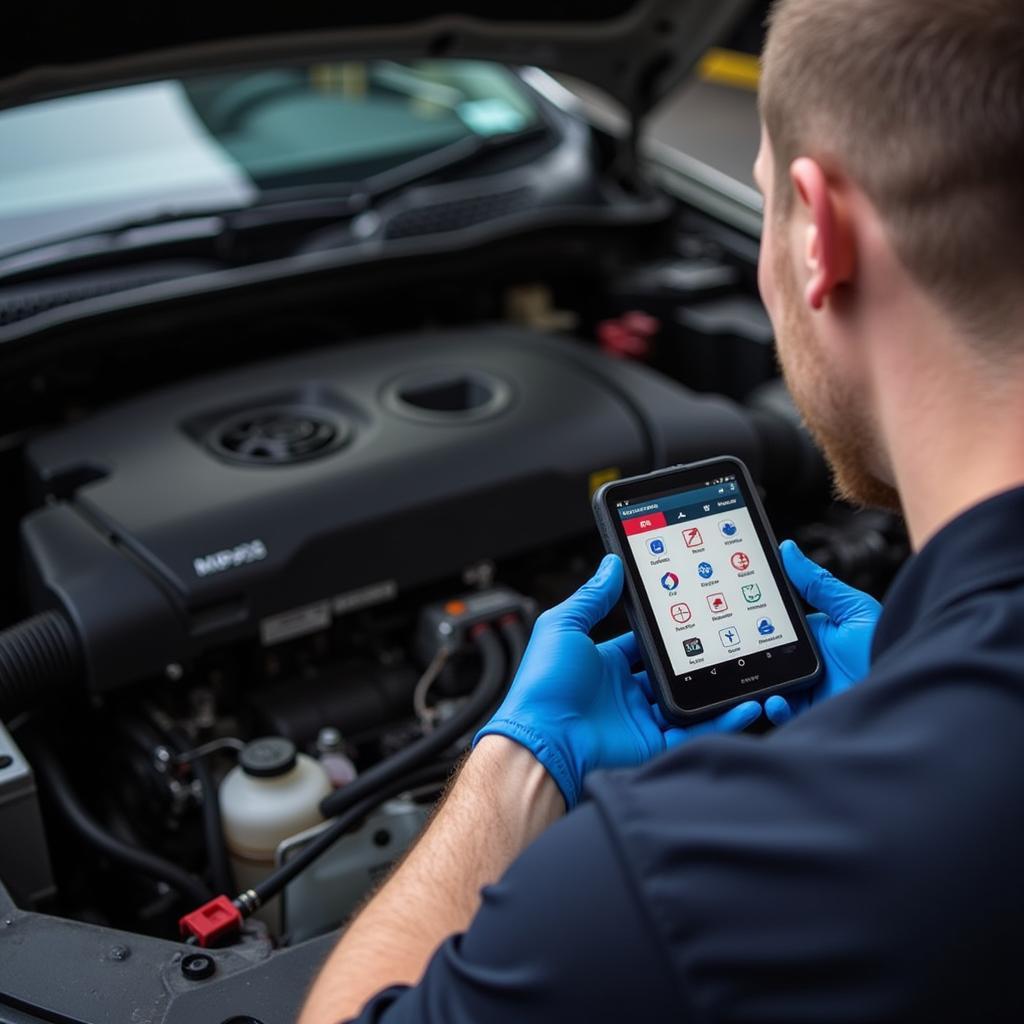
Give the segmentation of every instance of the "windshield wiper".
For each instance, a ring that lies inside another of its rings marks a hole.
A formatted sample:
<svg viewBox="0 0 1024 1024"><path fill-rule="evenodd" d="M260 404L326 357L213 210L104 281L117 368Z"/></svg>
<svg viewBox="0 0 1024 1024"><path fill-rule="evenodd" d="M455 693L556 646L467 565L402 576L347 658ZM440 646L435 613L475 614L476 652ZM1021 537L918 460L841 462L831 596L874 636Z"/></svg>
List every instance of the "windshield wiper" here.
<svg viewBox="0 0 1024 1024"><path fill-rule="evenodd" d="M544 137L548 130L542 124L511 134L488 136L470 135L358 182L276 189L264 192L258 203L226 209L162 207L150 216L122 220L82 232L51 239L0 256L0 282L70 268L105 257L131 256L192 242L207 241L226 257L230 248L223 240L248 232L287 226L293 230L306 224L313 228L351 219L410 186L466 168L493 152Z"/></svg>

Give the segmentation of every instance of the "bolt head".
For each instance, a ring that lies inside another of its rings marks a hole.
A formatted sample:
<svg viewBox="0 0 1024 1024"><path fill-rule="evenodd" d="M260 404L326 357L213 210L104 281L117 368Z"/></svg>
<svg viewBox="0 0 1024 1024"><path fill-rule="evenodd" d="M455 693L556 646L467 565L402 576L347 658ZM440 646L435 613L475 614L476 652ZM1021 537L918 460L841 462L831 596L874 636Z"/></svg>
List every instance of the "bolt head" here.
<svg viewBox="0 0 1024 1024"><path fill-rule="evenodd" d="M212 957L204 953L194 953L184 957L181 962L181 970L184 977L194 981L203 980L211 976L216 971L216 964Z"/></svg>

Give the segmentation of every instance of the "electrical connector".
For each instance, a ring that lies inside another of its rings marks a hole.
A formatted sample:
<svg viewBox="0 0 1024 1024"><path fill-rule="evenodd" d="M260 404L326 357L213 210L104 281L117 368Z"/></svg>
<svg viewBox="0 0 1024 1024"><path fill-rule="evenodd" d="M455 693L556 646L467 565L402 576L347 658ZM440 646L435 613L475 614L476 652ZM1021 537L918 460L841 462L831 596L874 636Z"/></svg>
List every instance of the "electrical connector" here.
<svg viewBox="0 0 1024 1024"><path fill-rule="evenodd" d="M227 896L219 895L202 906L181 918L179 922L180 932L183 938L193 938L200 947L206 948L216 944L222 939L235 935L241 928L243 917L239 909Z"/></svg>
<svg viewBox="0 0 1024 1024"><path fill-rule="evenodd" d="M481 624L495 623L510 616L522 622L528 630L537 614L536 602L509 588L496 587L485 590L470 592L453 599L428 605L421 611L416 640L418 655L428 664L442 648L452 652L466 643L472 628Z"/></svg>

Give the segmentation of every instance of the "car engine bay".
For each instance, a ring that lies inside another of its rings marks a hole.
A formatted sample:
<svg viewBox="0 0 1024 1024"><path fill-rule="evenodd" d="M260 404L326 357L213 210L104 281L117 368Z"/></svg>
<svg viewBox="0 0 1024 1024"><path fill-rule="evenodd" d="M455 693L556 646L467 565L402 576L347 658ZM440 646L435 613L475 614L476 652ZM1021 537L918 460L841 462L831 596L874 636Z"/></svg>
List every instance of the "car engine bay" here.
<svg viewBox="0 0 1024 1024"><path fill-rule="evenodd" d="M899 519L834 501L827 472L776 374L770 325L755 295L756 243L684 207L657 224L563 230L419 264L414 282L391 270L347 283L332 276L317 291L214 309L197 302L171 318L135 314L93 324L80 350L64 343L12 360L4 381L2 562L7 580L0 648L0 917L23 937L6 964L21 1003L90 1020L86 979L121 971L122 1008L148 1007L149 1019L194 1019L196 985L218 985L207 1019L238 1019L261 999L292 1006L330 940L419 832L470 738L509 683L537 613L585 581L601 554L588 499L602 481L726 453L743 458L759 483L775 529L852 584L880 595L907 553ZM75 997L47 994L40 950L80 965ZM626 627L617 614L604 625L609 636Z"/></svg>

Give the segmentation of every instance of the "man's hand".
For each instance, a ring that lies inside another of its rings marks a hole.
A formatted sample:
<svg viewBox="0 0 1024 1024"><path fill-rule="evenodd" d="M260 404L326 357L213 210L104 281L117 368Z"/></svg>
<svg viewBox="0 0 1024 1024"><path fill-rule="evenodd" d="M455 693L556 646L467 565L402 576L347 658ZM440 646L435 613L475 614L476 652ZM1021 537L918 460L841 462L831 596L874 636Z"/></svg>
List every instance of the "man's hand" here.
<svg viewBox="0 0 1024 1024"><path fill-rule="evenodd" d="M623 585L623 565L617 556L607 555L594 577L572 596L539 616L521 665L506 698L490 722L479 733L475 742L485 735L503 735L526 747L551 774L570 809L578 802L585 775L593 769L635 766L699 733L742 730L759 716L761 709L755 700L744 703L714 720L688 729L669 727L653 699L645 672L632 672L641 655L632 632L597 645L587 635L618 601Z"/></svg>
<svg viewBox="0 0 1024 1024"><path fill-rule="evenodd" d="M786 540L779 547L786 572L798 593L808 604L820 610L808 617L808 624L820 651L824 667L823 679L807 693L789 696L772 695L765 703L766 716L779 726L807 707L844 691L862 679L869 672L871 642L882 607L874 598L845 584L806 557L794 542Z"/></svg>

